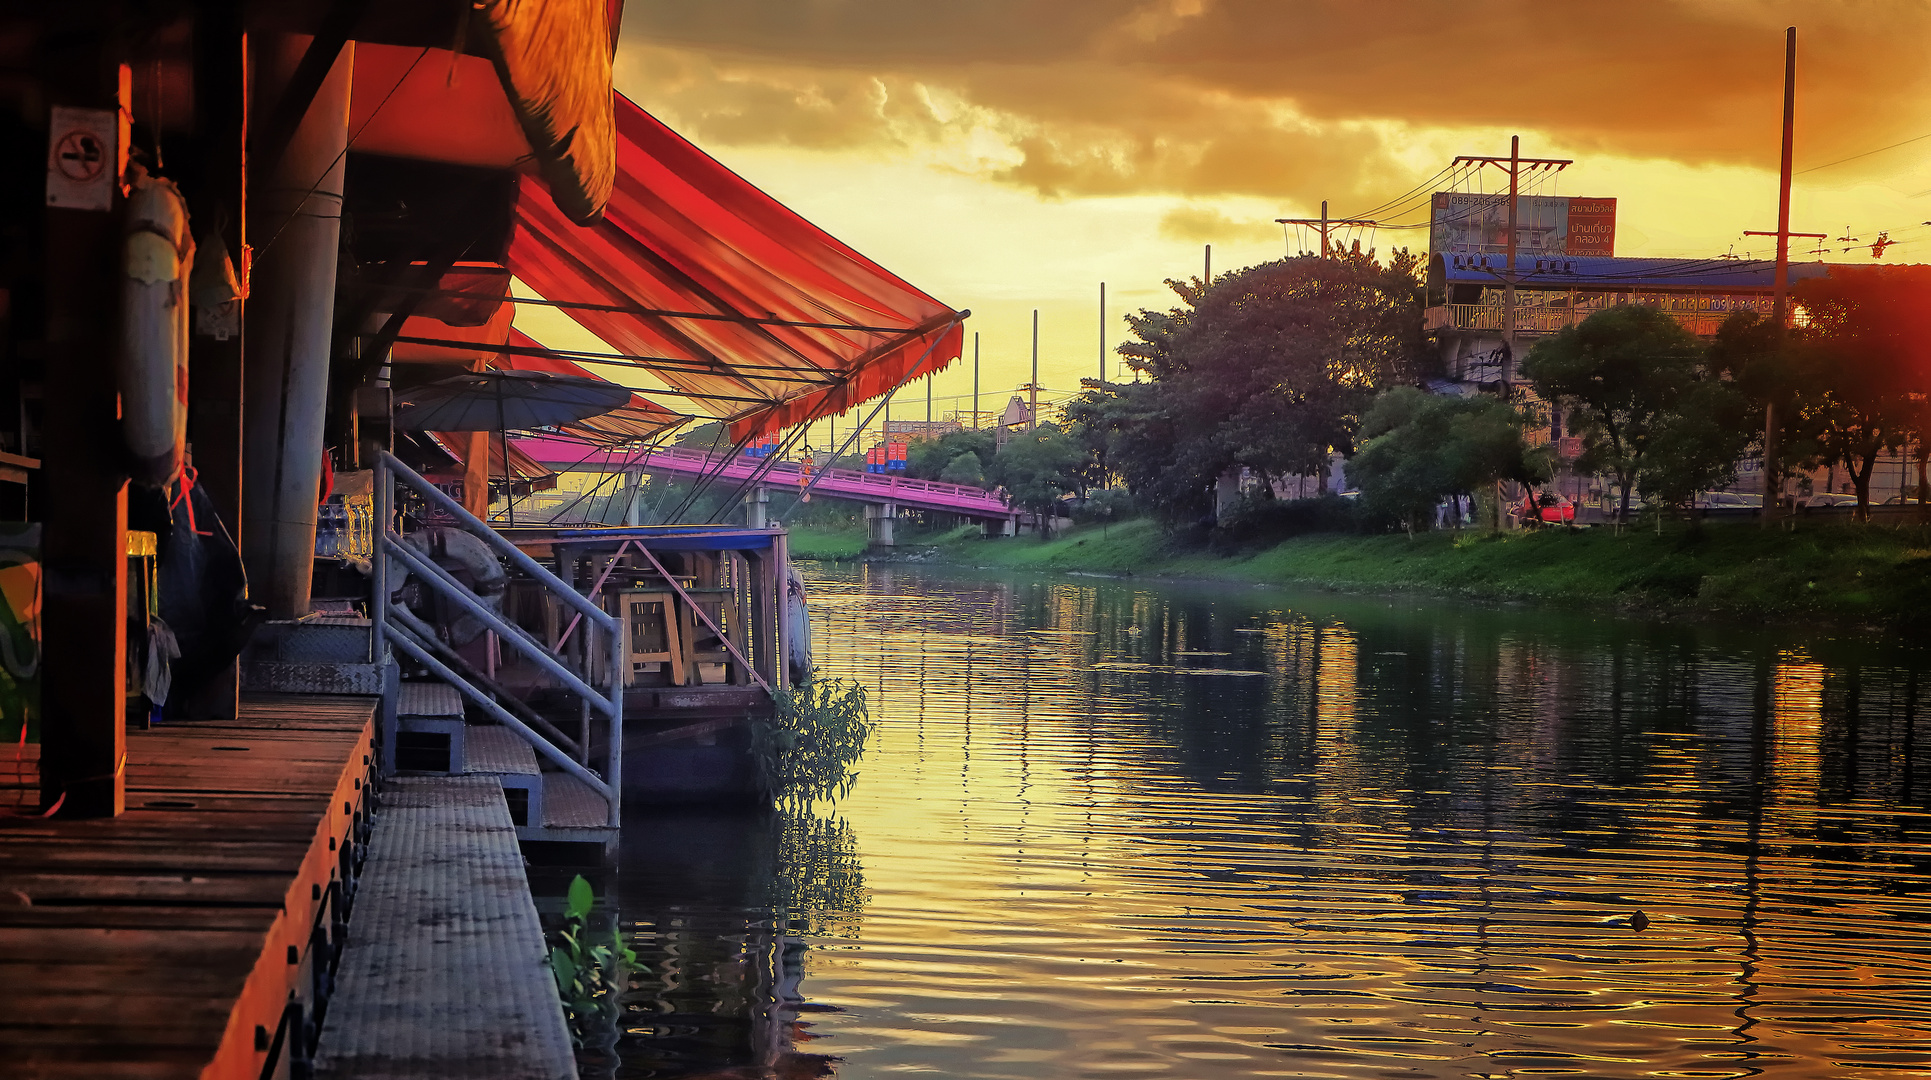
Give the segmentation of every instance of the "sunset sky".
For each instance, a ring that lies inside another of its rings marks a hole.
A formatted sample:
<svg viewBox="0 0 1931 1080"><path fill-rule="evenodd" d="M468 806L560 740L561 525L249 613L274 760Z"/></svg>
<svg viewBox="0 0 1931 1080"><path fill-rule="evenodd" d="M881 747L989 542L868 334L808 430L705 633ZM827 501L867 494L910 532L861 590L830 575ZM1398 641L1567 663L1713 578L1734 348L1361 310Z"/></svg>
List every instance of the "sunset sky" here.
<svg viewBox="0 0 1931 1080"><path fill-rule="evenodd" d="M1931 42L1931 3L1912 0L1741 3L1638 0L1589 5L1499 0L951 0L628 0L617 64L618 88L754 183L942 301L975 313L967 329L982 334L987 409L1026 378L1030 309L1042 309L1042 384L1067 391L1099 367L1098 283L1108 282L1109 344L1125 338L1124 310L1170 303L1162 279L1200 274L1203 244L1213 244L1215 272L1280 257L1286 250L1277 217L1362 213L1421 184L1461 153L1507 153L1510 134L1521 134L1525 155L1576 159L1548 192L1618 198L1617 255L1703 256L1768 249L1742 230L1774 228L1784 26L1800 27L1794 229L1871 239L1890 229L1889 262L1931 261ZM1425 230L1383 231L1361 238L1379 248L1426 245ZM968 358L936 380L940 398L971 392ZM923 418L923 389L907 387L894 416ZM1834 243L1830 259L1871 262L1868 249ZM1425 219L1412 205L1398 220Z"/></svg>

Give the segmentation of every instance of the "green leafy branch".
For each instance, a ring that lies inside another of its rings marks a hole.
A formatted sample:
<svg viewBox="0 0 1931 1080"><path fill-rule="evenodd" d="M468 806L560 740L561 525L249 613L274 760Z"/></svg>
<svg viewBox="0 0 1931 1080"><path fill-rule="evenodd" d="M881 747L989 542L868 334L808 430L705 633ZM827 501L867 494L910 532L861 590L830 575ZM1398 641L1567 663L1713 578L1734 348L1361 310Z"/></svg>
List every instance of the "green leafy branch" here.
<svg viewBox="0 0 1931 1080"><path fill-rule="evenodd" d="M858 774L850 768L858 760L873 729L865 689L854 680L820 678L776 693L772 718L753 726L753 751L758 762L762 785L778 805L801 810L817 800L841 798L848 793Z"/></svg>

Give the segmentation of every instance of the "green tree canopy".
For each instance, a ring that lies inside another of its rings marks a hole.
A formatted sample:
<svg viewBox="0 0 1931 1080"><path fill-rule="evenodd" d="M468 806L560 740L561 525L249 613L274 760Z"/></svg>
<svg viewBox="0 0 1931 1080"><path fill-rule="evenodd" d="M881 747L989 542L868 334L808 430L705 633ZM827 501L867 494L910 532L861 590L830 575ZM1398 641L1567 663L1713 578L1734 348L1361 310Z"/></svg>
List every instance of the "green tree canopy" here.
<svg viewBox="0 0 1931 1080"><path fill-rule="evenodd" d="M1792 331L1790 351L1795 389L1795 421L1812 451L1812 464L1841 465L1854 482L1860 521L1869 519L1871 477L1878 455L1901 448L1924 428L1923 399L1931 381L1931 268L1921 267L1833 268L1831 276L1803 281L1792 291L1804 324Z"/></svg>
<svg viewBox="0 0 1931 1080"><path fill-rule="evenodd" d="M1264 477L1322 471L1330 451L1351 452L1360 415L1378 390L1416 378L1424 361L1418 257L1399 251L1386 265L1359 251L1332 258L1293 258L1237 270L1207 286L1199 281L1169 283L1185 305L1163 312L1144 310L1127 317L1136 338L1118 349L1148 382L1096 385L1068 407L1067 415L1104 471L1120 475L1137 497L1171 523L1199 518L1210 509L1212 484L1225 471L1244 465Z"/></svg>
<svg viewBox="0 0 1931 1080"><path fill-rule="evenodd" d="M1571 427L1582 439L1583 451L1576 464L1578 471L1611 473L1621 489L1619 519L1627 522L1630 499L1654 437L1691 386L1703 375L1704 347L1670 315L1648 306L1622 305L1601 311L1534 344L1521 368L1540 396L1571 411Z"/></svg>
<svg viewBox="0 0 1931 1080"><path fill-rule="evenodd" d="M1465 397L1430 394L1413 387L1398 387L1379 396L1361 421L1362 448L1349 462L1349 474L1358 484L1369 512L1401 521L1411 532L1431 515L1435 506L1448 496L1471 493L1502 479L1538 484L1548 478L1547 456L1526 446L1522 433L1530 419L1500 399L1484 395Z"/></svg>
<svg viewBox="0 0 1931 1080"><path fill-rule="evenodd" d="M1005 446L991 461L988 479L1004 488L1013 506L1046 517L1058 514L1063 496L1084 490L1090 462L1078 441L1059 426L1048 423L1014 433Z"/></svg>

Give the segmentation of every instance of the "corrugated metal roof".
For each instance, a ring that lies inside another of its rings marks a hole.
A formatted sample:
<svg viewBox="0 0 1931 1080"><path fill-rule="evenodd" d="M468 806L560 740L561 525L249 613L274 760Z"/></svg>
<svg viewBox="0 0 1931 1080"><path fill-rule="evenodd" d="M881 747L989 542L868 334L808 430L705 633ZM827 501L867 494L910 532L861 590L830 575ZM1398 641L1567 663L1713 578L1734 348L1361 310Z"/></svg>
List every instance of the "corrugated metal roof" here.
<svg viewBox="0 0 1931 1080"><path fill-rule="evenodd" d="M1602 289L1609 288L1682 289L1726 292L1773 291L1775 264L1770 260L1602 257L1598 256L1536 256L1517 254L1518 287L1546 289ZM1444 280L1450 284L1499 284L1507 262L1506 254L1442 254ZM1820 262L1792 263L1789 268L1790 282L1829 275L1831 265Z"/></svg>

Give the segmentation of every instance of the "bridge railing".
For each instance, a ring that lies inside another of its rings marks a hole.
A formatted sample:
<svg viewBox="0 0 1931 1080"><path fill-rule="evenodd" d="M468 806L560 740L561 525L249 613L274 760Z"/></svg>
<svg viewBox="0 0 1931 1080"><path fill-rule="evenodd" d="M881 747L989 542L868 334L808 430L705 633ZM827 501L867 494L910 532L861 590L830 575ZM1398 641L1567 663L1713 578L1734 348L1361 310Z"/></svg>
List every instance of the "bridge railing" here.
<svg viewBox="0 0 1931 1080"><path fill-rule="evenodd" d="M868 473L849 469L831 468L819 471L823 474L822 484L833 480L878 489L928 493L997 504L1001 501L996 494L980 487L887 474ZM705 451L682 448L656 450L639 466L647 469L660 462L686 464L694 470L703 471L716 467L717 459ZM799 470L795 462L784 461L773 464L767 476L782 474L794 480ZM748 471L757 467L757 459L742 458L727 465L727 469Z"/></svg>

